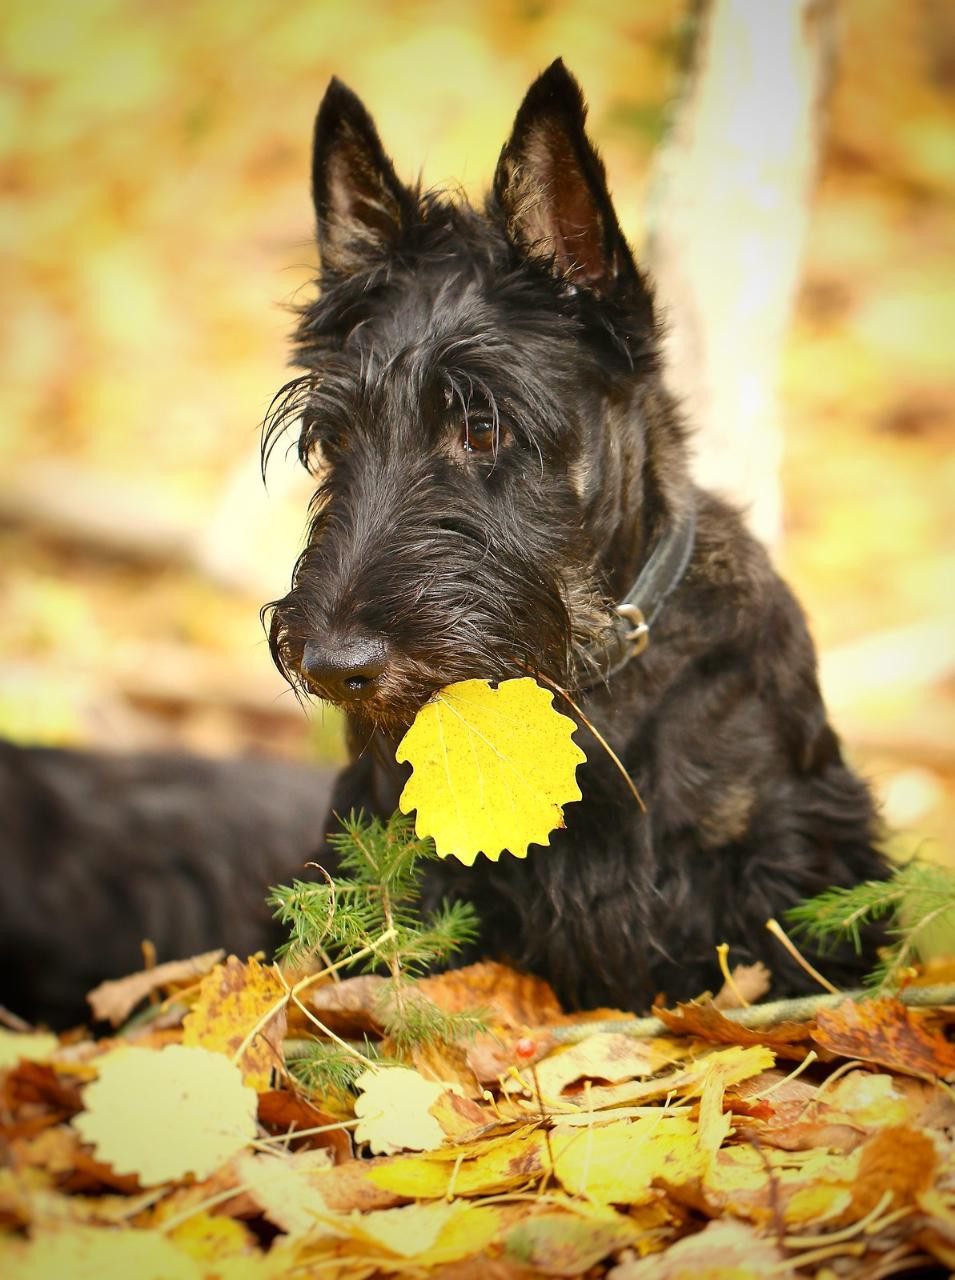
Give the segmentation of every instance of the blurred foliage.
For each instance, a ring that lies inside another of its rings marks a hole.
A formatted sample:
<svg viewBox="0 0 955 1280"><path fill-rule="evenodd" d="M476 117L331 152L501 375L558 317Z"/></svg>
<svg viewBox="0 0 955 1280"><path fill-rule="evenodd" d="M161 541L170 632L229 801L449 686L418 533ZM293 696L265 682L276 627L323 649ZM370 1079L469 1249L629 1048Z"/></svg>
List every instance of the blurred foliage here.
<svg viewBox="0 0 955 1280"><path fill-rule="evenodd" d="M689 4L682 0L499 0L459 6L409 0L8 0L0 20L0 249L5 305L0 313L0 472L12 492L33 468L57 462L52 500L87 473L110 478L146 515L173 512L201 537L238 469L253 470L258 423L284 372L288 304L314 271L307 175L312 115L329 75L338 73L368 101L401 174L482 188L528 81L559 53L585 84L624 226L639 246L648 168L675 90ZM950 611L951 496L955 474L951 335L955 330L955 12L948 0L845 0L831 131L808 250L805 286L785 366L787 538L783 558L825 648ZM303 521L305 485L277 462L273 502L248 514L260 570L240 591L188 566L154 566L84 553L16 527L0 532L3 605L0 729L27 739L178 742L214 750L265 748L300 753L313 738L325 753L338 734L334 717L316 708L308 730L269 665L256 608L285 587ZM953 756L937 746L955 704L951 679L923 684L914 670L866 720L861 755L887 796L898 790L918 832L954 829Z"/></svg>

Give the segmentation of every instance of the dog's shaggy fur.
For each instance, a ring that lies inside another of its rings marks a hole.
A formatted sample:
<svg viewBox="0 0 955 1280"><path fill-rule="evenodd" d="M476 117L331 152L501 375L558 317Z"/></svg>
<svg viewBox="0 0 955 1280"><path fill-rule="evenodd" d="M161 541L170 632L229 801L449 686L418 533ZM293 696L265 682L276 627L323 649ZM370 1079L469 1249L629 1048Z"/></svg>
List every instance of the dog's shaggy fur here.
<svg viewBox="0 0 955 1280"><path fill-rule="evenodd" d="M119 977L142 967L141 941L152 940L160 960L177 959L222 946L243 957L261 948L270 953L286 937L271 918L265 900L269 886L300 875L319 844L329 797L329 778L305 767L268 760L217 761L181 754L121 755L21 746L0 740L0 1003L19 1015L60 1028L89 1020L84 994L104 979Z"/></svg>
<svg viewBox="0 0 955 1280"><path fill-rule="evenodd" d="M317 116L313 181L322 264L319 297L302 312L295 359L307 371L280 392L266 435L266 449L292 421L300 428L299 455L319 476L310 533L287 596L271 608L272 654L293 684L346 706L352 761L339 780L332 808L392 812L402 783L393 745L429 694L452 681L539 673L570 691L623 760L648 807L644 815L605 752L583 729L582 801L566 809L567 827L526 859L480 860L472 871L444 863L429 870L427 900L456 894L475 901L483 926L481 948L548 977L566 1003L645 1007L657 991L687 997L717 982L715 946L726 940L735 961L765 960L775 974L775 993L802 991L809 980L764 930L766 920L825 887L884 875L870 794L845 764L819 695L813 649L800 607L732 508L690 482L684 424L660 377L659 335L651 292L619 229L600 161L585 134L581 90L558 61L530 87L482 210L449 195L411 190L398 180L366 111L350 90L333 80ZM604 679L600 659L614 604L628 592L659 539L692 512L698 530L689 566L661 612L647 650ZM827 965L834 979L854 981L863 961L843 951Z"/></svg>

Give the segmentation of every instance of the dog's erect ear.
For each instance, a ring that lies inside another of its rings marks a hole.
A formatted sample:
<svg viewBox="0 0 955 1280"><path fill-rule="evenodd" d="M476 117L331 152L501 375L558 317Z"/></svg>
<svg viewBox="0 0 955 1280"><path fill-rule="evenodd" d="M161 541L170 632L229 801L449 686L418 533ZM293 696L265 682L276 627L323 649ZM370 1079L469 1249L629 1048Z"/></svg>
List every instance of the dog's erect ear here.
<svg viewBox="0 0 955 1280"><path fill-rule="evenodd" d="M526 255L551 261L558 272L570 281L604 293L619 279L636 274L632 259L618 224L607 187L603 165L585 134L586 107L580 87L559 58L531 85L518 112L510 139L503 150L496 170L494 192L506 218L508 236Z"/></svg>
<svg viewBox="0 0 955 1280"><path fill-rule="evenodd" d="M412 193L400 183L383 149L371 117L357 96L336 78L332 79L320 106L315 125L312 164L312 188L323 267L334 270L352 270L395 243L414 204Z"/></svg>

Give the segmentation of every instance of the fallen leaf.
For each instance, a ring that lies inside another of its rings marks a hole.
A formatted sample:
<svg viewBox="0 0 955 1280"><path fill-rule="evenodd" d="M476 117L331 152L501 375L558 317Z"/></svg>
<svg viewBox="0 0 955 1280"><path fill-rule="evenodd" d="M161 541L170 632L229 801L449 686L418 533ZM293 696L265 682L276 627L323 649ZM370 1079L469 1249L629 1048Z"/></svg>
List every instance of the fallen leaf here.
<svg viewBox="0 0 955 1280"><path fill-rule="evenodd" d="M426 1268L465 1257L484 1248L494 1240L501 1226L501 1214L497 1209L452 1201L408 1206L366 1214L355 1220L355 1230L359 1238L376 1245L420 1268Z"/></svg>
<svg viewBox="0 0 955 1280"><path fill-rule="evenodd" d="M207 973L224 955L222 948L185 959L172 961L117 979L104 981L87 993L86 1000L90 1005L94 1019L107 1021L118 1027L141 1000L164 986L188 984Z"/></svg>
<svg viewBox="0 0 955 1280"><path fill-rule="evenodd" d="M517 971L502 963L485 961L418 980L416 987L446 1012L458 1013L479 1007L485 1012L488 1021L496 1027L517 1030L540 1026L561 1017L561 1007L550 985L539 977Z"/></svg>
<svg viewBox="0 0 955 1280"><path fill-rule="evenodd" d="M144 1186L181 1178L190 1173L199 1178L206 1177L255 1138L256 1094L243 1083L238 1068L221 1055L198 1048L173 1045L157 1052L132 1047L105 1062L96 1081L85 1088L85 1109L72 1123L84 1141L93 1144L98 1158L109 1163L118 1174L134 1174Z"/></svg>
<svg viewBox="0 0 955 1280"><path fill-rule="evenodd" d="M611 1253L631 1243L636 1235L636 1226L625 1217L614 1215L605 1221L566 1212L562 1213L540 1213L511 1228L504 1241L505 1255L546 1275L579 1277Z"/></svg>
<svg viewBox="0 0 955 1280"><path fill-rule="evenodd" d="M533 1073L523 1073L522 1077L529 1092L534 1092L538 1088L545 1099L556 1098L570 1085L584 1079L617 1083L637 1077L649 1077L672 1062L672 1055L661 1041L641 1041L629 1036L612 1033L598 1033L579 1042L571 1047L550 1056L537 1064Z"/></svg>
<svg viewBox="0 0 955 1280"><path fill-rule="evenodd" d="M202 981L196 1001L183 1023L182 1044L187 1047L197 1047L221 1053L232 1059L241 1050L238 1063L245 1083L260 1091L267 1090L275 1065L283 1063L282 1046L286 1025L285 990L270 968L264 967L253 957L244 963L231 955L224 965L217 965Z"/></svg>
<svg viewBox="0 0 955 1280"><path fill-rule="evenodd" d="M237 1220L223 1215L213 1215L207 1212L197 1212L167 1233L168 1237L178 1248L201 1264L216 1263L222 1260L254 1251L256 1247L255 1239L247 1228Z"/></svg>
<svg viewBox="0 0 955 1280"><path fill-rule="evenodd" d="M341 1163L352 1158L352 1145L347 1128L338 1127L338 1118L316 1107L299 1094L283 1090L271 1090L258 1094L258 1121L274 1134L287 1135L289 1148L296 1149L302 1145L312 1148L325 1148L333 1155L335 1163ZM299 1137L299 1131L321 1129L325 1132L309 1132Z"/></svg>
<svg viewBox="0 0 955 1280"><path fill-rule="evenodd" d="M474 1144L469 1148L453 1148L428 1157L410 1157L381 1163L368 1172L368 1180L375 1185L409 1198L437 1198L452 1194L457 1196L488 1195L515 1189L540 1178L549 1162L546 1136L541 1131L525 1129L498 1139Z"/></svg>
<svg viewBox="0 0 955 1280"><path fill-rule="evenodd" d="M30 1061L37 1062L46 1060L61 1046L57 1036L46 1032L15 1032L0 1027L0 1071L5 1071L15 1066L21 1061Z"/></svg>
<svg viewBox="0 0 955 1280"><path fill-rule="evenodd" d="M640 1205L654 1200L654 1179L662 1178L670 1185L697 1181L702 1175L706 1161L698 1146L696 1125L686 1115L670 1115L661 1108L659 1116L613 1122L567 1133L557 1128L550 1139L549 1150L553 1157L555 1175L569 1193L586 1197L600 1204Z"/></svg>
<svg viewBox="0 0 955 1280"><path fill-rule="evenodd" d="M767 1028L749 1029L726 1017L713 1004L693 1001L677 1005L675 1010L658 1007L653 1011L673 1034L699 1037L709 1042L737 1045L763 1045L772 1048L777 1056L795 1060L802 1060L806 1054L805 1044L811 1038L812 1028L810 1023L781 1022Z"/></svg>
<svg viewBox="0 0 955 1280"><path fill-rule="evenodd" d="M524 858L531 843L548 844L552 830L563 826L563 806L581 798L575 770L587 758L572 739L576 724L553 708L553 694L528 677L503 681L494 689L484 680L470 680L447 686L422 708L396 750L396 760L410 763L414 769L398 801L402 812L416 811L415 829L419 837L433 836L438 856L453 856L470 866L481 851L493 861L506 851Z"/></svg>
<svg viewBox="0 0 955 1280"><path fill-rule="evenodd" d="M443 1144L445 1134L431 1109L453 1085L427 1080L410 1068L394 1067L368 1069L355 1080L355 1087L359 1094L355 1104L355 1114L361 1120L355 1131L356 1142L367 1143L376 1154L392 1154L401 1150L431 1150Z"/></svg>
<svg viewBox="0 0 955 1280"><path fill-rule="evenodd" d="M860 1002L846 999L835 1009L819 1011L812 1037L818 1045L832 1054L875 1063L903 1073L925 1078L948 1077L955 1074L955 1045L926 1026L924 1015L908 1008L895 998L886 997Z"/></svg>
<svg viewBox="0 0 955 1280"><path fill-rule="evenodd" d="M604 1108L638 1104L673 1095L685 1098L699 1095L710 1072L717 1069L723 1073L724 1087L728 1088L764 1071L774 1064L774 1053L761 1045L744 1047L738 1046L710 1053L680 1070L646 1081L629 1081L616 1085L594 1086L578 1097L564 1099L568 1102L577 1102L588 1110L600 1110Z"/></svg>
<svg viewBox="0 0 955 1280"><path fill-rule="evenodd" d="M860 1150L857 1174L852 1187L852 1201L846 1216L848 1221L854 1221L873 1210L887 1192L891 1193L891 1200L886 1206L886 1211L909 1206L932 1187L938 1162L938 1153L930 1135L908 1126L892 1126L880 1130L871 1137Z"/></svg>
<svg viewBox="0 0 955 1280"><path fill-rule="evenodd" d="M776 1280L795 1280L796 1272L780 1250L771 1240L759 1236L750 1226L737 1222L711 1222L699 1233L669 1246L665 1253L619 1265L608 1273L607 1280L761 1280L770 1275Z"/></svg>
<svg viewBox="0 0 955 1280"><path fill-rule="evenodd" d="M282 1231L291 1235L304 1234L318 1225L324 1230L334 1230L330 1223L336 1216L309 1175L317 1169L327 1168L328 1158L325 1152L301 1152L284 1155L271 1155L244 1153L235 1161L235 1171L244 1188L267 1219Z"/></svg>
<svg viewBox="0 0 955 1280"><path fill-rule="evenodd" d="M735 965L731 972L731 982L725 982L712 1000L713 1007L721 1011L737 1008L760 1001L769 991L773 975L766 966L758 961L749 965Z"/></svg>
<svg viewBox="0 0 955 1280"><path fill-rule="evenodd" d="M74 1280L126 1280L203 1280L203 1272L199 1264L159 1232L145 1229L131 1230L115 1230L86 1226L72 1226L43 1233L28 1244L7 1246L2 1258L5 1280L51 1280L54 1276Z"/></svg>

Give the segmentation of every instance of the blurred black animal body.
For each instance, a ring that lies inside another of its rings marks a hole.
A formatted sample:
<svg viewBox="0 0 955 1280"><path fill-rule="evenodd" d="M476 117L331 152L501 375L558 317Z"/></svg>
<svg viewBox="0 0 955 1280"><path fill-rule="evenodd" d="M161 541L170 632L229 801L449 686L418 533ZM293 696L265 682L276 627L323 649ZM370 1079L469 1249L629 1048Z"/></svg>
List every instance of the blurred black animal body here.
<svg viewBox="0 0 955 1280"><path fill-rule="evenodd" d="M329 777L304 766L263 759L214 760L181 754L113 754L20 746L0 740L0 1004L21 1016L59 1028L90 1020L84 994L103 979L119 977L142 967L141 941L150 939L160 960L182 958L221 946L243 957L261 948L270 953L283 938L264 903L269 885L299 876L319 845L329 798Z"/></svg>
<svg viewBox="0 0 955 1280"><path fill-rule="evenodd" d="M885 875L868 788L846 767L819 693L813 647L799 606L733 508L693 484L688 474L686 429L661 380L658 327L651 290L620 231L599 159L584 131L585 108L580 88L558 60L530 87L483 207L399 182L366 109L351 91L333 79L318 112L312 172L321 264L319 296L300 313L294 361L306 371L281 390L266 425L264 453L288 426L299 432L299 455L319 477L307 545L295 567L290 593L270 606L272 655L292 684L346 708L351 762L338 779L332 807L391 813L405 776L393 759L394 744L431 693L454 680L540 674L569 691L625 763L646 804L645 814L597 742L581 727L588 763L577 773L584 794L546 848L465 869L449 860L428 870L426 905L452 895L473 900L483 924L480 948L548 978L566 1003L645 1008L657 991L686 998L719 982L714 948L726 940L736 962L763 960L775 974L774 994L797 993L813 984L764 929L766 919L826 887ZM855 982L870 958L843 950L823 963L835 981Z"/></svg>

